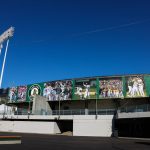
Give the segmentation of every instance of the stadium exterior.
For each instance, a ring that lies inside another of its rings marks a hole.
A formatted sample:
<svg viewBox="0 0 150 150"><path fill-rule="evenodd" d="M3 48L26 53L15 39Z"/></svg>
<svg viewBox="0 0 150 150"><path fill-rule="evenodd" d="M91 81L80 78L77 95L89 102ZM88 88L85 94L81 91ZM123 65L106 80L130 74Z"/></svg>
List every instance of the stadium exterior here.
<svg viewBox="0 0 150 150"><path fill-rule="evenodd" d="M91 77L72 79L53 81L32 84L28 85L13 87L9 88L7 97L7 102L3 114L1 112L0 131L15 132L41 133L50 134L59 134L70 130L74 136L103 136L107 137L114 136L150 137L150 133L149 129L150 123L150 74L136 74L134 75L112 76ZM5 94L1 91L1 98Z"/></svg>

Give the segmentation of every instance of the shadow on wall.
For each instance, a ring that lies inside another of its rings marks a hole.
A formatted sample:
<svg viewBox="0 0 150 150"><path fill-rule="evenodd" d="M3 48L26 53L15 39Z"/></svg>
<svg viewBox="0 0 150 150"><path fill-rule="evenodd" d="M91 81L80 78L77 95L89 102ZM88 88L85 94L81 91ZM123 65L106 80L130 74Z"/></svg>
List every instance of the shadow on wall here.
<svg viewBox="0 0 150 150"><path fill-rule="evenodd" d="M116 121L117 117L117 109L114 113L114 115L112 121L112 133L111 137L118 137L118 129Z"/></svg>
<svg viewBox="0 0 150 150"><path fill-rule="evenodd" d="M73 132L73 120L59 120L56 122L61 132L61 133L68 132L68 131Z"/></svg>
<svg viewBox="0 0 150 150"><path fill-rule="evenodd" d="M129 137L144 138L150 138L150 117L145 118L147 117L143 118L127 118L117 119L116 122L118 130L118 136L123 137Z"/></svg>

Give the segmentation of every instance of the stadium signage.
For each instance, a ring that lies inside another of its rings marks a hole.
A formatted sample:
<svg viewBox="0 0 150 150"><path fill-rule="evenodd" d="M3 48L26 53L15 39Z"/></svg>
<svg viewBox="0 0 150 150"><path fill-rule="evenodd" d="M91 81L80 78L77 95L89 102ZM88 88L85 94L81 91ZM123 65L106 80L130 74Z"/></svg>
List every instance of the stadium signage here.
<svg viewBox="0 0 150 150"><path fill-rule="evenodd" d="M118 99L131 98L150 97L150 75L145 75L139 74L141 75L134 75L110 77L106 77L86 78L82 78L70 80L64 80L45 82L40 83L32 84L25 86L13 87L9 89L9 93L8 97L10 100L10 102L25 101L29 102L31 100L37 95L40 95L46 98L50 101L56 101L73 100L77 100L98 99L114 99L120 98Z"/></svg>
<svg viewBox="0 0 150 150"><path fill-rule="evenodd" d="M31 98L35 97L37 95L41 95L41 87L37 84L35 84L31 86L28 91L28 97Z"/></svg>

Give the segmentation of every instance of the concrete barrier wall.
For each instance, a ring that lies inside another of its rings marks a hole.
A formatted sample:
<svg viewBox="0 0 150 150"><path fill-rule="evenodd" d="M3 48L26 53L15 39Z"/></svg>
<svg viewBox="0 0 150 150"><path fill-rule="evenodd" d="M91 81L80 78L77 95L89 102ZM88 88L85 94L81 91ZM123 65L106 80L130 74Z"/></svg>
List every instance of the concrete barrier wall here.
<svg viewBox="0 0 150 150"><path fill-rule="evenodd" d="M31 133L36 133L47 134L51 134L60 133L60 131L56 123L54 122L47 122L31 121L0 121L0 131L5 132L14 132Z"/></svg>
<svg viewBox="0 0 150 150"><path fill-rule="evenodd" d="M77 120L77 118L73 120L73 135L76 136L94 136L107 137L111 137L113 132L113 115L108 116L104 115L106 116L98 116L97 120L96 118L95 120L94 116L90 118L82 118L84 119L78 118Z"/></svg>
<svg viewBox="0 0 150 150"><path fill-rule="evenodd" d="M33 100L32 114L39 115L40 115L44 114L44 116L46 112L48 112L52 111L52 110L48 102L47 101L48 99L42 96L38 95L36 95L36 96Z"/></svg>
<svg viewBox="0 0 150 150"><path fill-rule="evenodd" d="M130 113L118 113L118 118L139 118L146 117L150 117L150 112L130 112L132 113L128 112Z"/></svg>
<svg viewBox="0 0 150 150"><path fill-rule="evenodd" d="M73 118L69 120L73 120L73 136L94 136L105 137L109 137L112 135L113 131L113 115L100 115L96 117L95 115L91 116L86 115L82 116L80 115L78 116L76 115L71 117ZM33 133L52 134L60 133L60 130L56 122L55 121L51 122L47 122L40 120L42 121L0 121L0 131L7 132L16 132ZM63 120L67 120L69 119L69 116L62 116L60 117L60 121ZM66 118L68 117L68 119Z"/></svg>

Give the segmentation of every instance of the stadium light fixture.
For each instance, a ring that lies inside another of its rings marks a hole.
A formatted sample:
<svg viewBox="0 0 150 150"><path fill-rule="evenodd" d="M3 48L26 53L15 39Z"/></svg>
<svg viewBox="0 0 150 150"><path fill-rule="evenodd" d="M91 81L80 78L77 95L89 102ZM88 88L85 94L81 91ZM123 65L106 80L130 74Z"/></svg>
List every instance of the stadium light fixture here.
<svg viewBox="0 0 150 150"><path fill-rule="evenodd" d="M14 27L11 27L5 31L1 36L0 34L0 53L1 55L1 51L3 47L3 44L6 40L7 42L5 52L4 58L3 61L1 73L0 78L0 87L1 89L3 75L5 64L7 53L9 43L9 39L13 36L14 32Z"/></svg>
<svg viewBox="0 0 150 150"><path fill-rule="evenodd" d="M1 44L5 41L9 39L9 38L13 36L14 32L14 27L10 27L9 29L5 31L1 36L0 34L0 44Z"/></svg>

